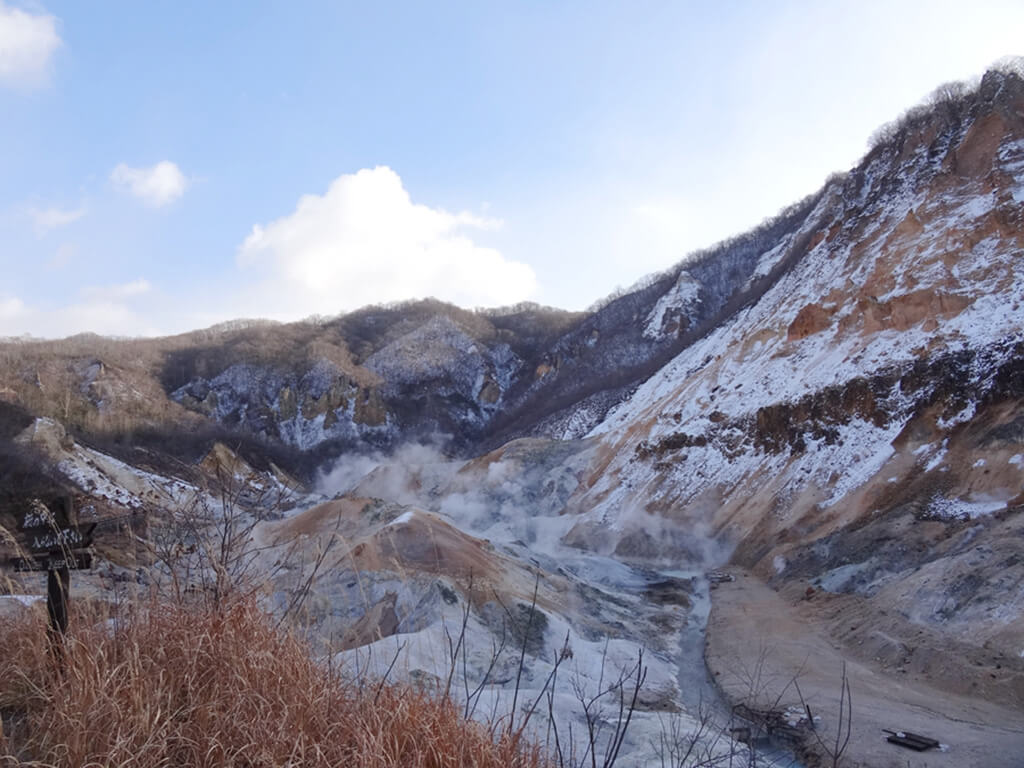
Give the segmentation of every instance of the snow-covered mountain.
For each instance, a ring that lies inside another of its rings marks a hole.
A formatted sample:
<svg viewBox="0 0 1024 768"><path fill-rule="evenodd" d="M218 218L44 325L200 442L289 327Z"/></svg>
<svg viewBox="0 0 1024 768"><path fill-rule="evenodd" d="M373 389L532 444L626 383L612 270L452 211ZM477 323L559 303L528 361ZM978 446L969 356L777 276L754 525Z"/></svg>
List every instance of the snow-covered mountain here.
<svg viewBox="0 0 1024 768"><path fill-rule="evenodd" d="M734 559L770 574L800 565L801 574L821 576L852 559L811 552L849 525L887 525L901 515L963 527L981 519L1015 520L1003 514L1024 504L1019 412L1024 386L1024 93L1020 79L989 75L958 121L937 114L907 129L896 146L880 145L851 173L831 180L786 246L764 252L753 274L768 274L789 262L762 295L671 360L593 430L606 457L574 504L592 526L620 528L619 509L634 506L688 525L699 522L737 546ZM845 570L851 585L872 593L884 587L889 570L871 560L858 571ZM972 600L967 594L960 605L933 608L957 616ZM623 527L621 548L640 546ZM930 556L923 554L900 567L920 566ZM684 307L693 304L685 290L675 292Z"/></svg>

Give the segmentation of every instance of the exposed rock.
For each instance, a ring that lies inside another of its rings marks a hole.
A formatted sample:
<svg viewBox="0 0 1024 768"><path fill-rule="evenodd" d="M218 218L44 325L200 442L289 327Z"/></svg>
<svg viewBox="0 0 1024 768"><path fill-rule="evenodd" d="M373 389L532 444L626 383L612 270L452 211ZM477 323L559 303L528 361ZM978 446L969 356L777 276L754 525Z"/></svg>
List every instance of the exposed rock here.
<svg viewBox="0 0 1024 768"><path fill-rule="evenodd" d="M806 305L802 308L789 326L787 332L787 339L791 341L802 339L826 329L830 326L833 312L816 303Z"/></svg>

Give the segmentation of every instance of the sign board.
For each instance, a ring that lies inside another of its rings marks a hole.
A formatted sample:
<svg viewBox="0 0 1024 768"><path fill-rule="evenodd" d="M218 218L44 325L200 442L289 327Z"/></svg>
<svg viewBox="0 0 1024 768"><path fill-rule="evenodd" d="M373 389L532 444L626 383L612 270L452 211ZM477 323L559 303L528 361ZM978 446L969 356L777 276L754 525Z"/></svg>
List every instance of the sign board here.
<svg viewBox="0 0 1024 768"><path fill-rule="evenodd" d="M92 568L92 553L87 551L78 551L63 555L44 555L28 558L22 557L13 559L12 563L15 571L21 572L32 571L45 571L60 570L66 568L70 570L80 570Z"/></svg>
<svg viewBox="0 0 1024 768"><path fill-rule="evenodd" d="M95 508L89 505L84 508L85 515L80 519L76 514L72 497L65 494L52 496L47 503L38 498L30 500L18 527L27 536L23 546L30 551L31 556L14 558L12 564L16 571L47 571L47 609L50 622L50 630L53 635L61 636L66 632L68 624L67 602L70 583L68 571L87 569L92 566L92 553L84 549L92 543L92 535L97 526Z"/></svg>
<svg viewBox="0 0 1024 768"><path fill-rule="evenodd" d="M46 503L39 499L32 499L27 510L23 514L19 526L25 535L24 547L34 554L48 552L63 553L69 550L86 548L91 544L92 532L96 526L94 522L85 527L80 527L74 518L72 500L68 497L57 497ZM93 518L96 510L90 508Z"/></svg>
<svg viewBox="0 0 1024 768"><path fill-rule="evenodd" d="M69 527L58 529L34 529L29 535L26 543L29 550L34 553L39 553L55 551L60 552L73 549L81 549L89 546L92 541L92 531L95 527L95 523L83 530L76 527Z"/></svg>
<svg viewBox="0 0 1024 768"><path fill-rule="evenodd" d="M25 531L53 529L65 526L69 524L65 514L55 515L47 505L37 499L32 499L28 510L23 515L19 525L20 530Z"/></svg>

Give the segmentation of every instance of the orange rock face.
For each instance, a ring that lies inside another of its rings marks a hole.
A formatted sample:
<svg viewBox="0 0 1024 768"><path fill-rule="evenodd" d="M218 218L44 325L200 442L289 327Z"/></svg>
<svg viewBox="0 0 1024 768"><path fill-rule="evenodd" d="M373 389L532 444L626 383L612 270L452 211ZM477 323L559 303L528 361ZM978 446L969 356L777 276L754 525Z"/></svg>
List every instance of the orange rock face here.
<svg viewBox="0 0 1024 768"><path fill-rule="evenodd" d="M824 330L830 326L833 312L816 303L811 303L802 308L788 328L787 337L788 341L800 340Z"/></svg>

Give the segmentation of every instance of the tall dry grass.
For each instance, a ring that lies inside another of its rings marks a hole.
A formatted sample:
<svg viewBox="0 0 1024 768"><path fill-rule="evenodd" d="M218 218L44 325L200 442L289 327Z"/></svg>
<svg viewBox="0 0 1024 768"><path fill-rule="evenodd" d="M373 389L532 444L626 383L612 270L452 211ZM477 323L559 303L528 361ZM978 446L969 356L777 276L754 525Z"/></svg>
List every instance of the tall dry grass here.
<svg viewBox="0 0 1024 768"><path fill-rule="evenodd" d="M464 720L451 702L431 692L398 684L353 680L342 671L316 661L304 641L284 631L250 599L216 611L177 603L151 603L110 619L96 613L77 613L57 659L47 640L45 616L34 610L3 626L0 635L0 709L6 718L7 736L0 736L0 766L40 764L73 768L104 766L135 768L162 766L365 766L369 768L458 766L539 768L545 763L538 748L513 734Z"/></svg>

